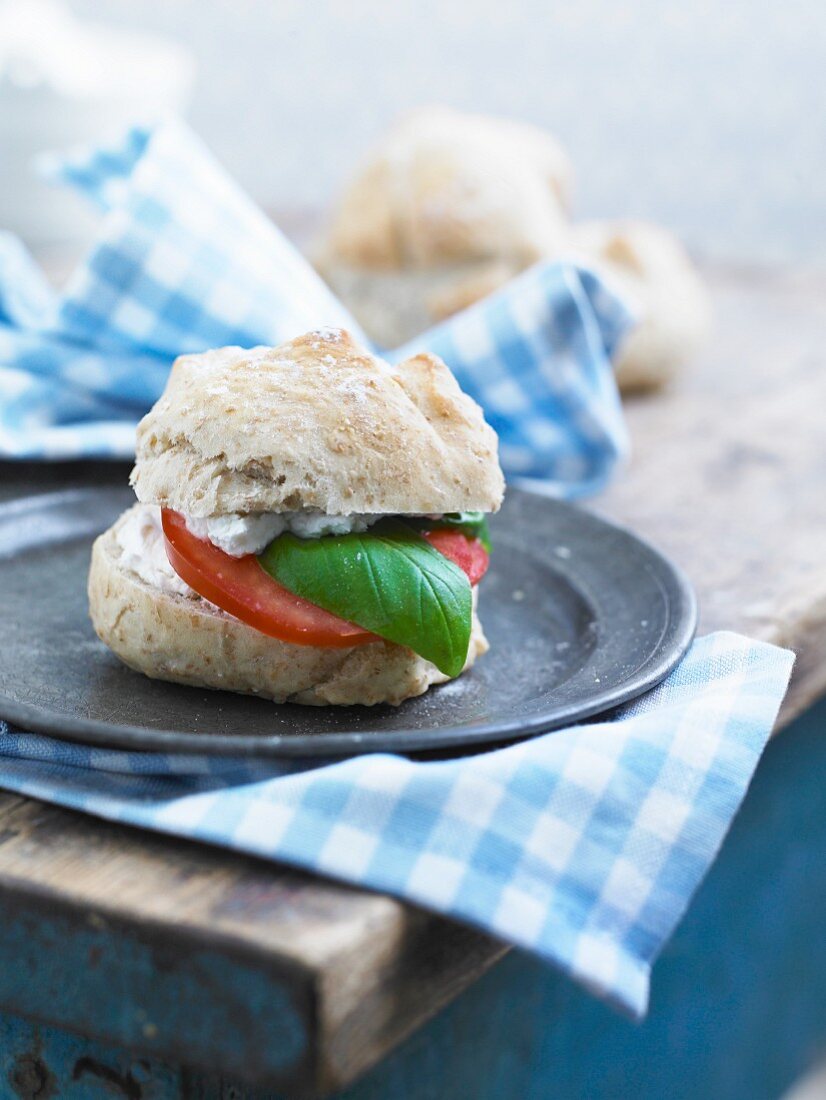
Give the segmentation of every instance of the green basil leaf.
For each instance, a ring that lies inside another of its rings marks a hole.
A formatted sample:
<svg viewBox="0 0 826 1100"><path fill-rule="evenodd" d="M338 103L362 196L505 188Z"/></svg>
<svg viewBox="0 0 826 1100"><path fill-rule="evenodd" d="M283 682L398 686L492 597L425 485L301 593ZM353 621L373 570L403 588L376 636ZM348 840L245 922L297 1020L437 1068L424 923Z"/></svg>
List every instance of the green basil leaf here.
<svg viewBox="0 0 826 1100"><path fill-rule="evenodd" d="M395 519L385 519L366 532L304 540L287 533L275 539L258 558L263 568L279 583L293 593L384 638L412 649L452 678L463 669L469 646L472 615L471 586L465 573L405 524Z"/></svg>
<svg viewBox="0 0 826 1100"><path fill-rule="evenodd" d="M431 520L421 517L403 517L405 522L419 529L434 529L444 527L459 531L469 538L478 538L489 554L491 550L491 543L486 514L478 511L464 511L466 512L448 513L437 520Z"/></svg>

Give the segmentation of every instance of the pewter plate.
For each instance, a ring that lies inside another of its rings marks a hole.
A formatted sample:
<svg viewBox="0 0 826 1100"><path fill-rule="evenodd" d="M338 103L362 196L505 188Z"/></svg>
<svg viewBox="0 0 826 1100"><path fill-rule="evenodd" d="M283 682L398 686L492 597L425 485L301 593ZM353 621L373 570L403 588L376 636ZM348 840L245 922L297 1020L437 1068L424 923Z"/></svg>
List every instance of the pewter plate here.
<svg viewBox="0 0 826 1100"><path fill-rule="evenodd" d="M688 648L696 625L696 603L688 580L665 557L631 533L574 506L514 488L491 525L494 548L491 568L480 589L480 615L492 648L469 673L400 706L317 708L274 704L255 697L186 687L148 679L122 665L94 635L87 613L86 582L91 543L135 499L127 489L91 488L34 496L0 505L0 716L22 728L81 742L132 749L265 757L356 754L374 750L404 752L460 751L529 737L605 712L645 692L664 678Z"/></svg>

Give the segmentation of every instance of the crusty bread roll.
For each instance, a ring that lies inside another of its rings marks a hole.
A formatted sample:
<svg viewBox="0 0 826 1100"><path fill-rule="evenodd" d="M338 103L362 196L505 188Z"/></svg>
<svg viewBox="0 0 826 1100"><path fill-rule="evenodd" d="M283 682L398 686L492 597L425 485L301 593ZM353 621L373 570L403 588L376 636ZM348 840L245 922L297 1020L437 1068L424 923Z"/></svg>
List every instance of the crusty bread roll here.
<svg viewBox="0 0 826 1100"><path fill-rule="evenodd" d="M617 379L624 392L660 386L693 353L708 331L710 310L703 283L678 240L662 228L638 221L568 224L566 214L572 174L567 156L552 136L532 126L437 107L412 113L395 126L367 160L337 206L314 258L322 274L379 346L393 347L405 344L427 328L490 294L538 259L573 258L594 266L635 306L639 322L622 347L617 364Z"/></svg>
<svg viewBox="0 0 826 1100"><path fill-rule="evenodd" d="M440 516L449 512L498 510L504 490L495 434L438 357L420 354L395 368L357 347L345 331L320 329L277 348L227 348L177 359L163 395L139 425L136 463L131 477L140 501L94 542L89 580L90 615L99 637L127 664L149 676L192 685L258 694L273 700L313 704L397 704L450 677L408 648L384 640L343 648L293 644L265 635L196 594L169 565L158 506L184 514L186 523L240 521L253 530L273 512L294 522L332 518L364 523L386 514ZM465 669L488 647L476 614L475 588L470 642ZM259 548L229 549L237 557L259 552L273 536L265 535Z"/></svg>
<svg viewBox="0 0 826 1100"><path fill-rule="evenodd" d="M656 388L672 377L678 367L693 355L706 337L710 326L710 304L705 286L684 248L673 234L658 226L638 220L581 223L572 227L571 247L573 255L594 267L609 285L613 285L637 313L638 321L621 344L615 366L618 383L624 392L641 391Z"/></svg>
<svg viewBox="0 0 826 1100"><path fill-rule="evenodd" d="M468 510L494 511L500 504L505 486L497 458L497 439L477 404L462 391L441 359L423 353L394 368L356 346L347 332L328 329L310 333L277 348L227 348L177 359L162 397L139 424L132 482L140 501L157 503L197 517L226 513L277 512L310 508L329 514L380 513L432 514Z"/></svg>
<svg viewBox="0 0 826 1100"><path fill-rule="evenodd" d="M532 125L432 106L412 112L400 120L368 158L338 204L314 256L318 268L377 344L397 347L431 324L441 300L462 292L457 287L490 278L487 269L493 260L502 282L541 257L558 251L565 241L565 212L571 181L570 160L553 137Z"/></svg>
<svg viewBox="0 0 826 1100"><path fill-rule="evenodd" d="M350 648L333 649L291 644L261 634L193 593L186 595L161 590L147 583L127 566L116 533L129 519L129 511L94 542L88 588L91 619L98 636L126 664L150 677L194 686L254 694L279 702L287 701L311 705L397 704L449 679L432 664L403 646L384 641ZM466 669L488 649L475 609Z"/></svg>
<svg viewBox="0 0 826 1100"><path fill-rule="evenodd" d="M359 269L388 270L431 268L440 265L511 256L518 262L528 263L557 248L564 234L564 209L570 188L571 170L567 155L552 136L532 125L431 106L405 115L371 154L334 211L321 251L322 260Z"/></svg>

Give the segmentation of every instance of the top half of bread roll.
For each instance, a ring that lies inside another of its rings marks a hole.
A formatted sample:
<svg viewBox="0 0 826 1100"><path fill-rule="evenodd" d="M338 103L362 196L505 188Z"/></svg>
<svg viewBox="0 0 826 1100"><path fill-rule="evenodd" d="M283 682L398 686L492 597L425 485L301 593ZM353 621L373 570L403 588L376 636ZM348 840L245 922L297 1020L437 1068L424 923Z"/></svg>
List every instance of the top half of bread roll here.
<svg viewBox="0 0 826 1100"><path fill-rule="evenodd" d="M224 348L198 355L184 355L175 362L163 395L138 426L136 463L131 478L139 499L199 517L236 513L279 512L313 509L333 516L358 513L427 515L469 510L496 511L505 489L498 461L496 435L473 400L463 392L441 359L421 353L394 367L359 347L343 329L322 329L275 348Z"/></svg>

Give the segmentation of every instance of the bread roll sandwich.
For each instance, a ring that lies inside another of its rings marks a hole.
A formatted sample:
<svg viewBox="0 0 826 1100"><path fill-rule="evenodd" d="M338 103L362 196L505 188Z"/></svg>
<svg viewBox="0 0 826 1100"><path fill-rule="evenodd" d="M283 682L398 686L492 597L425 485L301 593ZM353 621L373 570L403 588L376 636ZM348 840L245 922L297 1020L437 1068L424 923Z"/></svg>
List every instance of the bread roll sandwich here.
<svg viewBox="0 0 826 1100"><path fill-rule="evenodd" d="M504 489L495 433L440 359L423 353L394 368L356 345L346 332L335 329L309 333L278 348L225 348L176 360L162 397L138 426L136 462L131 479L139 501L94 543L89 580L90 613L96 632L123 662L151 677L304 704L397 704L463 672L488 648L476 611L478 586L490 557L485 514L498 510Z"/></svg>

